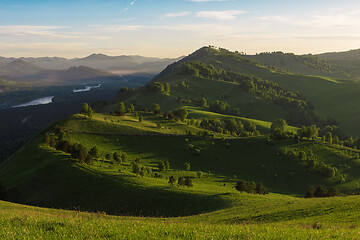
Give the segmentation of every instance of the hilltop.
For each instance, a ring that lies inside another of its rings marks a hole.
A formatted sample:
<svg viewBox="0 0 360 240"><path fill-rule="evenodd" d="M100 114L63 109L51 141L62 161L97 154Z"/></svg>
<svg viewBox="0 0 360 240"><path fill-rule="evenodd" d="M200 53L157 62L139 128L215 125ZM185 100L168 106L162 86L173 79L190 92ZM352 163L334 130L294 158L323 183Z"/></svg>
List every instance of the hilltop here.
<svg viewBox="0 0 360 240"><path fill-rule="evenodd" d="M168 82L172 90L171 96L158 96L144 90L128 100L149 107L152 98L161 104L165 110L180 105L177 99L205 97L211 103L216 100L225 100L234 108L238 108L243 116L271 121L276 118L282 117L292 124L299 126L314 123L320 126L332 125L337 124L347 136L360 136L360 129L357 123L360 115L360 111L355 105L359 96L360 82L355 78L342 73L333 66L325 64L325 60L320 60L316 57L301 57L290 54L274 54L286 59L294 59L287 64L289 71L282 68L276 67L276 61L271 66L269 61L276 60L272 55L263 55L269 60L267 64L252 59L239 53L212 47L203 47L181 60L170 65L152 80L155 82ZM281 107L268 99L244 92L231 82L225 81L220 77L216 79L212 76L197 76L190 72L185 73L182 67L186 62L196 62L204 64L210 69L214 68L218 71L223 71L250 76L265 81L270 81L279 85L282 90L298 94L298 98L306 101L311 109L301 116L293 112L290 114ZM297 64L296 68L303 74L290 72L291 65L295 66L297 58L304 62L307 58L314 59L321 65ZM317 70L312 66L317 66L325 71ZM296 116L295 122L290 116ZM327 71L325 66L330 67ZM309 71L313 71L311 76Z"/></svg>

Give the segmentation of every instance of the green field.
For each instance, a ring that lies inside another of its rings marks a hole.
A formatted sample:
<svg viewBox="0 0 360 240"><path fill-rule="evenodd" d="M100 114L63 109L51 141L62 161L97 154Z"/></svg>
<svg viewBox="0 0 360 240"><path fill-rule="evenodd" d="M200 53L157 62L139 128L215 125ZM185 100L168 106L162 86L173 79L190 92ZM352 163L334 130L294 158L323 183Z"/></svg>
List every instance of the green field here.
<svg viewBox="0 0 360 240"><path fill-rule="evenodd" d="M296 136L299 128L287 126L284 136L277 137L271 129L272 122L288 113L286 109L263 97L245 91L239 83L182 74L173 69L159 76L158 80L171 82L171 93L161 94L151 91L145 87L131 93L130 98L124 99L125 105L135 104L138 110L120 116L115 114L118 103L105 104L89 117L82 114L75 114L42 131L0 166L0 182L6 191L5 201L0 201L0 239L232 239L355 239L359 237L360 197L360 150L326 142L316 136L312 140ZM315 113L322 118L332 117L340 122L340 128L356 137L360 130L357 126L356 103L358 81L336 79L333 74L316 76L294 74L221 52L217 51L198 56L200 60L228 70L238 71L275 81L285 89L297 90L315 105ZM304 198L311 185L337 189L341 192L336 197ZM238 192L234 186L240 181L263 183L267 190L267 194ZM239 108L238 116L210 112L210 104L218 99L226 101L233 107ZM188 111L187 119L183 121L173 119L168 115L155 115L148 110L153 103L158 103L163 113L183 108ZM99 154L93 162L79 161L74 154L77 143L86 147L86 153L95 146ZM221 130L205 130L208 119L223 124ZM237 126L242 123L242 132L228 131L226 125L229 118ZM192 186L182 186L176 181L181 177L191 180ZM201 107L195 102L201 97L207 98L208 104ZM69 146L64 152L56 149L65 141ZM251 124L255 125L257 131L245 129ZM161 163L169 163L169 168L161 169ZM49 133L48 143L44 142L45 133ZM168 183L172 177L176 179L175 183ZM116 161L114 153L122 157Z"/></svg>

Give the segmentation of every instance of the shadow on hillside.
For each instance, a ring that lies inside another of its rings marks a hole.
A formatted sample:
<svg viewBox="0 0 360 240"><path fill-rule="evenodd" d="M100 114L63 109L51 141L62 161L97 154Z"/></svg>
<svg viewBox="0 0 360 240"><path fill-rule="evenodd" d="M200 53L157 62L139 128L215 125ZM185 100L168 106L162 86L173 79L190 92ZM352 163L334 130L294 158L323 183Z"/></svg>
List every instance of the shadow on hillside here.
<svg viewBox="0 0 360 240"><path fill-rule="evenodd" d="M63 155L55 155L56 159L43 166L39 167L30 175L22 179L16 186L16 191L9 192L9 201L36 206L95 212L106 212L107 214L136 216L165 217L185 216L203 213L225 208L229 206L228 202L219 196L194 194L189 193L175 189L173 191L166 188L145 187L133 184L133 183L120 174L116 175L108 175L90 168L76 165ZM53 152L41 149L41 154L37 156L42 158L51 155L54 157Z"/></svg>

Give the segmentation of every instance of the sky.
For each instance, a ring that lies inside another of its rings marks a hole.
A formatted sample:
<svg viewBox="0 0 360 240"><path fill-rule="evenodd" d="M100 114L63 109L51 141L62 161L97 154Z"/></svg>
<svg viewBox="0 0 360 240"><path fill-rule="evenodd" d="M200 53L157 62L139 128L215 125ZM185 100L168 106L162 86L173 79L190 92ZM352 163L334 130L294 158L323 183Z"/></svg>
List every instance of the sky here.
<svg viewBox="0 0 360 240"><path fill-rule="evenodd" d="M113 56L122 55L139 55L151 57L172 58L187 55L201 47L210 45L252 54L263 52L281 51L300 54L342 51L360 48L360 1L349 0L159 0L12 0L0 0L0 56L9 57L31 57L54 56L71 58L88 56L93 53L100 53Z"/></svg>

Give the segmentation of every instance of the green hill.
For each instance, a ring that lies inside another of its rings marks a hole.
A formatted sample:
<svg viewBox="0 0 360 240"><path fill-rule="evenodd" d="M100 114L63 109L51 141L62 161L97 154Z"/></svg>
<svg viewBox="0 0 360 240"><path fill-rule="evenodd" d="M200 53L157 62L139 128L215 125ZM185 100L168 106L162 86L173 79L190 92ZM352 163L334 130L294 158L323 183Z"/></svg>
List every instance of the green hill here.
<svg viewBox="0 0 360 240"><path fill-rule="evenodd" d="M359 205L359 196L303 199L306 189L311 185L337 186L344 193L356 192L359 185L358 156L356 151L314 141L301 141L297 143L290 139L276 140L271 144L267 143L266 136L241 137L213 132L214 137L202 137L197 134L204 129L190 123L192 118L201 119L227 119L231 116L212 113L189 107L189 119L187 123L165 119L146 112L129 113L122 117L97 113L92 120L80 115L74 115L46 131L63 132L71 144L82 143L88 150L97 145L99 157L90 165L74 159L68 154L43 144L42 135L26 145L0 167L0 181L6 188L9 201L38 206L76 210L76 212L29 207L0 201L0 237L5 238L23 238L25 233L35 237L62 237L119 238L126 236L139 239L152 238L194 238L206 236L210 238L235 238L248 237L259 239L280 234L286 238L298 233L299 238L320 236L324 237L355 236L358 230L357 222ZM304 150L319 161L335 167L340 174L346 174L346 181L342 183L307 169L299 160L283 155L284 149ZM271 193L267 195L240 193L233 188L238 179L249 181L263 182ZM168 183L170 176L179 177L191 176L193 184L191 188L172 186ZM237 118L244 123L252 121L263 134L269 133L270 123L251 119ZM124 163L105 158L107 153L127 154ZM147 170L143 177L133 173L132 162L137 162ZM105 213L119 215L171 217L167 218L122 217L106 216ZM162 161L169 161L170 169L159 172L158 163ZM184 163L190 163L191 170L184 170ZM79 210L98 213L78 213ZM143 116L143 122L138 122L139 116ZM191 129L193 136L185 135ZM160 121L161 129L156 126Z"/></svg>
<svg viewBox="0 0 360 240"><path fill-rule="evenodd" d="M295 236L299 238L352 238L358 235L359 199L358 195L360 183L358 140L339 141L335 136L337 131L330 128L321 140L315 126L300 129L295 126L332 123L325 118L334 116L344 131L355 133L359 130L355 127L357 118L356 93L359 82L331 77L302 75L296 74L249 59L237 53L209 47L200 49L182 60L169 66L150 83L138 90L122 88L111 104L100 102L91 106L98 112L92 112L85 103L81 114L75 114L43 131L0 166L0 198L11 202L35 206L71 210L76 211L54 210L25 206L0 201L0 238L23 238L25 234L45 238L130 238L137 239L160 238L212 238L217 239L246 238L257 239L281 237L287 239ZM278 118L286 118L291 126L274 128L273 121Z"/></svg>
<svg viewBox="0 0 360 240"><path fill-rule="evenodd" d="M232 191L235 182L239 179L250 181L263 182L271 192L302 196L310 185L338 186L344 192L356 191L359 183L357 168L357 154L345 154L340 150L333 149L317 142L302 142L298 144L290 140L277 140L274 145L269 144L262 135L249 138L243 138L227 134L214 133L214 138L197 136L204 130L196 126L163 119L144 112L139 112L145 119L140 123L132 113L124 117L98 114L92 120L76 115L58 125L66 133L71 144L82 143L89 151L94 145L98 147L99 157L92 165L76 162L70 155L44 145L40 137L23 147L10 159L0 166L0 181L8 190L9 200L26 204L41 206L71 209L77 208L90 211L103 211L114 214L122 214L160 216L176 216L194 214L210 211L228 206L229 202L219 197L223 192ZM338 174L347 174L345 183L338 182L337 178L328 179L317 173L302 166L298 160L292 159L282 154L284 148L309 151L321 162L337 168ZM169 176L182 177L193 177L194 187L189 189L169 187ZM269 123L247 119L239 118L244 124L248 121L255 123L260 131L265 134L269 132ZM137 161L143 167L146 175L142 178L133 173L133 161ZM207 120L214 114L196 110L189 110L191 115L199 117L205 115ZM112 157L114 152L127 155L125 162L115 162ZM160 161L169 161L171 167L164 172L157 169ZM190 163L191 171L184 171L184 163ZM229 118L225 115L218 115L217 118ZM185 135L190 130L195 136ZM203 177L198 178L198 172L202 172ZM162 128L156 127L159 121ZM107 160L106 154L112 155Z"/></svg>
<svg viewBox="0 0 360 240"><path fill-rule="evenodd" d="M154 102L158 103L166 111L182 106L179 100L205 97L209 104L216 100L228 101L233 108L238 108L241 116L270 121L280 117L285 118L293 125L307 125L313 123L323 126L337 122L344 133L351 136L360 136L360 129L357 123L360 117L360 110L355 106L360 99L358 93L360 85L359 80L349 80L349 76L327 71L312 72L313 75L303 75L285 71L280 68L265 65L257 61L245 57L241 54L211 47L204 47L185 58L169 66L152 81L155 82L168 82L171 87L170 96L166 95L154 94L143 89L137 94L125 100L129 103L134 103L148 107ZM278 83L283 90L297 93L313 107L312 112L301 116L297 116L297 121L292 121L286 116L296 116L293 111L290 115L281 107L263 98L249 94L230 82L224 81L220 78L197 76L191 73L185 74L181 66L188 62L198 62L215 67L219 71L223 70ZM307 58L283 54L279 54L288 65L292 65L296 68L302 69L306 67L307 71L313 70L308 65L299 64L295 61L298 57L303 61ZM277 59L272 55L264 54L264 58L269 56L269 65L273 60L276 67ZM317 115L317 120L309 119L309 114ZM112 109L107 107L106 112Z"/></svg>
<svg viewBox="0 0 360 240"><path fill-rule="evenodd" d="M333 78L338 79L359 80L359 79L346 73L347 72L342 72L340 68L331 64L324 58L314 55L309 54L307 55L296 55L291 53L275 52L270 53L262 53L254 55L245 55L243 56L252 59L270 66L281 68L293 73L304 75L320 76Z"/></svg>

